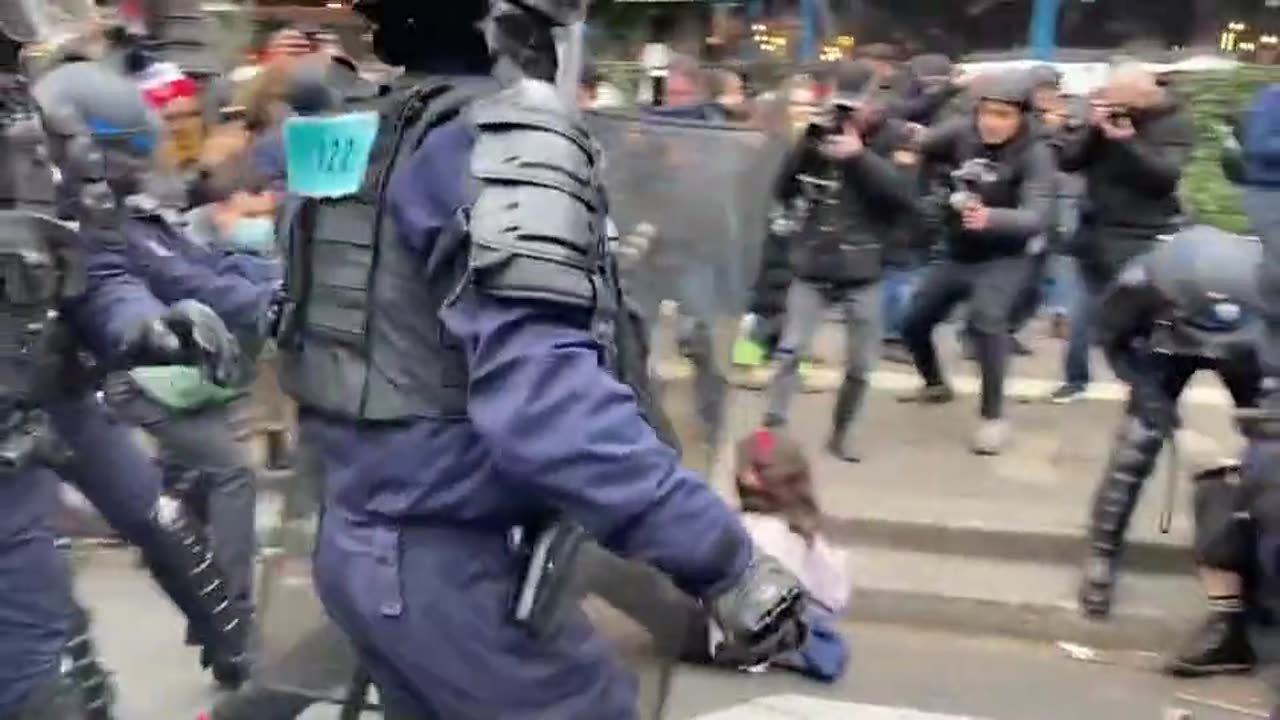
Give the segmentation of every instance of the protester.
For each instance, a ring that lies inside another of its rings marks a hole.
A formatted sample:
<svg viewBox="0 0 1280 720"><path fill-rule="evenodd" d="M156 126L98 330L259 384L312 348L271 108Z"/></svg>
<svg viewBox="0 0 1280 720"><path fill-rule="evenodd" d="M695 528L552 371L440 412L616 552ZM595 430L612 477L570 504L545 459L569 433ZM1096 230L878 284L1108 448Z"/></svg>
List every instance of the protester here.
<svg viewBox="0 0 1280 720"><path fill-rule="evenodd" d="M981 423L974 437L973 450L980 454L999 454L1010 434L1003 416L1003 388L1007 363L1010 311L1030 269L1027 243L1042 234L1050 221L1054 167L1050 150L1037 135L1031 113L1030 87L1023 72L1010 71L983 78L974 90L978 104L972 120L935 127L921 142L925 156L957 166L953 173L954 191L948 199L946 259L932 267L917 290L903 325L903 336L925 385L904 400L926 403L949 403L955 395L943 377L932 337L933 330L960 300L969 300L975 348L982 375Z"/></svg>
<svg viewBox="0 0 1280 720"><path fill-rule="evenodd" d="M786 322L776 353L778 368L769 385L765 426L785 426L793 397L800 388L800 366L830 305L840 307L845 328L845 370L835 406L827 450L844 461L858 462L851 429L868 392L868 375L880 354L882 277L885 241L904 226L906 216L914 210L917 162L909 148L912 134L901 122L886 117L884 100L869 63L855 62L839 67L829 120L810 125L781 172L775 198L784 206L800 202L806 216L791 244L791 262L796 278L788 288Z"/></svg>
<svg viewBox="0 0 1280 720"><path fill-rule="evenodd" d="M775 660L771 665L796 671L814 679L833 682L843 675L850 652L837 622L847 606L852 589L847 552L833 546L819 531L820 512L815 495L810 465L800 444L789 436L761 428L739 441L736 450L735 483L744 526L760 548L775 555L801 582L810 602L806 616L810 633L801 648ZM695 643L706 637L706 644L686 651L686 658L732 667L742 664L731 652L718 652L715 626L702 620L707 632L692 632Z"/></svg>
<svg viewBox="0 0 1280 720"><path fill-rule="evenodd" d="M1067 402L1083 393L1089 383L1088 349L1096 318L1099 295L1126 262L1150 249L1160 235L1175 231L1185 216L1178 197L1179 183L1193 147L1194 133L1188 114L1172 91L1141 65L1128 64L1115 67L1105 85L1091 103L1089 118L1084 123L1068 122L1058 143L1061 170L1082 173L1085 185L1080 226L1068 247L1077 259L1084 288L1081 311L1073 318L1065 384L1052 395L1055 400Z"/></svg>
<svg viewBox="0 0 1280 720"><path fill-rule="evenodd" d="M1010 342L1012 351L1018 355L1029 355L1031 351L1018 335L1038 313L1042 304L1051 255L1059 245L1059 231L1061 207L1059 197L1061 182L1060 173L1055 175L1052 191L1051 221L1045 234L1029 243L1028 251L1032 258L1032 267L1024 285L1015 299L1010 318L1011 333ZM1056 132L1065 120L1064 102L1059 91L1060 73L1051 65L1039 65L1028 70L1028 79L1032 88L1031 104L1041 137L1046 142L1052 142Z"/></svg>

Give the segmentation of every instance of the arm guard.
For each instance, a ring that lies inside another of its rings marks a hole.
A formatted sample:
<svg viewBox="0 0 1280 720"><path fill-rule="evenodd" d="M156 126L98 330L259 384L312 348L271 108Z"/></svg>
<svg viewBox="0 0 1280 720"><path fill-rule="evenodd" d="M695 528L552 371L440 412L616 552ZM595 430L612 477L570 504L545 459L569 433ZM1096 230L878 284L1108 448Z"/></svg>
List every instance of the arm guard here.
<svg viewBox="0 0 1280 720"><path fill-rule="evenodd" d="M479 189L470 214L470 277L478 289L496 297L550 302L588 309L597 305L596 279L604 257L605 201L597 175L598 155L587 133L573 118L549 84L526 80L490 98L477 102L472 116L476 137L471 170Z"/></svg>

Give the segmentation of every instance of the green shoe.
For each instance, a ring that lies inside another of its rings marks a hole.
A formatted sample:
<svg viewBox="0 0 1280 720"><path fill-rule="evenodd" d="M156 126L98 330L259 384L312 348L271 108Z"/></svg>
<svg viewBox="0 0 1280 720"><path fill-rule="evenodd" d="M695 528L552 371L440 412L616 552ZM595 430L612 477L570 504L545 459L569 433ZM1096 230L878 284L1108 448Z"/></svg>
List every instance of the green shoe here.
<svg viewBox="0 0 1280 720"><path fill-rule="evenodd" d="M752 368L763 366L767 359L764 348L759 344L747 339L740 339L734 343L732 354L732 361L735 366Z"/></svg>

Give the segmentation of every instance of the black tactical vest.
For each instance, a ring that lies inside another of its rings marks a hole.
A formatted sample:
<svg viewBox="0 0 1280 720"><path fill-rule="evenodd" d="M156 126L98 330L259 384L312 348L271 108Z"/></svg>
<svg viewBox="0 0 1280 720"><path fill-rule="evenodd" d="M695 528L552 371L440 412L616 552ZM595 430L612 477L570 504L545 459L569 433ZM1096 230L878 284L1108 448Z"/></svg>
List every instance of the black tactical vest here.
<svg viewBox="0 0 1280 720"><path fill-rule="evenodd" d="M466 365L460 349L450 338L436 315L457 283L427 282L422 258L414 256L397 238L397 226L386 205L391 174L416 151L429 132L455 118L474 95L444 84L408 89L373 101L381 117L364 184L354 195L336 199L305 199L285 221L287 306L282 317L279 344L281 386L304 408L338 418L360 421L403 421L428 417L463 417L466 410Z"/></svg>
<svg viewBox="0 0 1280 720"><path fill-rule="evenodd" d="M453 119L489 88L458 88L442 84L419 87L377 101L381 120L363 187L353 196L330 200L306 200L285 219L287 300L278 341L281 385L305 410L344 420L360 422L408 422L424 418L465 419L469 375L462 349L439 320L438 312L464 280L469 260L465 241L449 265L428 275L423 261L398 240L396 224L385 205L387 185L394 170L419 148L428 133ZM676 440L649 387L647 332L639 315L623 300L615 262L600 224L599 263L589 282L598 292L591 331L604 349L603 365L634 390L645 418L665 441L677 448ZM445 230L466 235L466 224L461 216L456 226Z"/></svg>
<svg viewBox="0 0 1280 720"><path fill-rule="evenodd" d="M83 294L86 278L84 258L75 231L45 216L19 211L0 211L0 281L0 402L8 409L18 406L30 408L41 404L68 382L67 364L77 358L59 321L58 309L66 302Z"/></svg>

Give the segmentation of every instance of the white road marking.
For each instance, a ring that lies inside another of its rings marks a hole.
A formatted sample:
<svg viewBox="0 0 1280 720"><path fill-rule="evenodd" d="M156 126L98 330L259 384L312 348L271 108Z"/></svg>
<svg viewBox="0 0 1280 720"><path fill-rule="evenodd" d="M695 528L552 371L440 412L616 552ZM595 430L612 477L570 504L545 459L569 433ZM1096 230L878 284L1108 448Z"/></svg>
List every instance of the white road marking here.
<svg viewBox="0 0 1280 720"><path fill-rule="evenodd" d="M904 707L871 705L858 703L828 700L797 695L777 695L758 699L739 705L699 716L694 720L981 720L972 716L931 713Z"/></svg>

